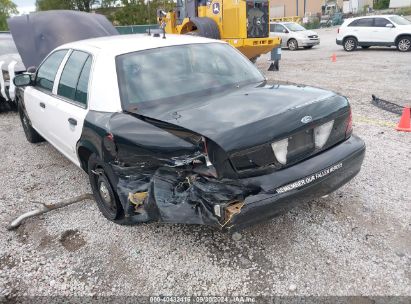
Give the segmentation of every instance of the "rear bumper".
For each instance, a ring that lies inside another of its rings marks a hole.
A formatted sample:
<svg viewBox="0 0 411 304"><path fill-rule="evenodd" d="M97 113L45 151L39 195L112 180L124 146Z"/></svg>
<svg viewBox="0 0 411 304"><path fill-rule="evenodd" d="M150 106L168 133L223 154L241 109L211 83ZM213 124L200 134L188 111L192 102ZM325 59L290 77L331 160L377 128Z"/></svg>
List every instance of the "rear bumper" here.
<svg viewBox="0 0 411 304"><path fill-rule="evenodd" d="M361 139L355 136L351 136L351 138L340 144L320 154L305 161L283 170L267 175L243 180L244 184L259 184L264 193L246 197L240 213L234 216L230 222L224 228L227 230L238 230L271 218L297 205L328 194L339 188L353 178L360 170L365 154L365 144Z"/></svg>
<svg viewBox="0 0 411 304"><path fill-rule="evenodd" d="M171 223L200 224L227 231L239 230L249 226L271 218L297 205L328 194L339 188L350 180L360 171L365 153L365 144L361 139L352 135L349 139L313 157L284 169L260 176L232 180L228 179L222 179L206 178L173 168L159 168L149 180L130 173L134 168L112 167L118 176L117 192L125 210L130 211L127 220L130 224L151 221L157 221ZM130 193L135 193L137 188L147 191L147 198L144 203L144 212L133 215L134 206L129 200Z"/></svg>
<svg viewBox="0 0 411 304"><path fill-rule="evenodd" d="M342 40L336 39L336 44L338 45L342 45Z"/></svg>

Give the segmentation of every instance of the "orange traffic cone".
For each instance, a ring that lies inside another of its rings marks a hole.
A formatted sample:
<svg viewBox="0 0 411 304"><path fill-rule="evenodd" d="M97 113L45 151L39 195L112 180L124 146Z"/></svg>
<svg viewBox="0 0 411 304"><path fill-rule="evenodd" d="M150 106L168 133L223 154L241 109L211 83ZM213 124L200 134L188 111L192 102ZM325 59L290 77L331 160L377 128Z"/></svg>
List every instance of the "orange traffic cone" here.
<svg viewBox="0 0 411 304"><path fill-rule="evenodd" d="M332 56L331 55L331 60L332 62L336 62L336 55L334 52Z"/></svg>
<svg viewBox="0 0 411 304"><path fill-rule="evenodd" d="M407 107L404 107L400 121L397 126L396 129L398 131L402 131L411 132L411 111L409 106L405 106Z"/></svg>

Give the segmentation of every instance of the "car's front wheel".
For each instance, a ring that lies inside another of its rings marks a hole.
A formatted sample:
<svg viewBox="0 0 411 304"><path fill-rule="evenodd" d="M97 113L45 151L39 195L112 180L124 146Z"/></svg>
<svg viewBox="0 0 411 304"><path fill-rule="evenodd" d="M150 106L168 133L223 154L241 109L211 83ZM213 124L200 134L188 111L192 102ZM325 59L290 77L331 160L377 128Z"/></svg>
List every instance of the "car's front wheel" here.
<svg viewBox="0 0 411 304"><path fill-rule="evenodd" d="M288 49L292 51L299 49L298 48L298 43L296 39L290 39L287 43Z"/></svg>
<svg viewBox="0 0 411 304"><path fill-rule="evenodd" d="M345 39L343 44L344 50L348 52L356 50L358 43L356 38L352 37L349 37Z"/></svg>
<svg viewBox="0 0 411 304"><path fill-rule="evenodd" d="M36 143L44 141L44 140L34 128L32 127L30 119L27 116L25 112L20 105L18 108L19 115L26 138L28 142L32 143Z"/></svg>
<svg viewBox="0 0 411 304"><path fill-rule="evenodd" d="M396 45L398 50L402 52L406 52L411 50L411 36L405 36L407 37L402 37L397 41L397 45Z"/></svg>
<svg viewBox="0 0 411 304"><path fill-rule="evenodd" d="M124 216L124 211L118 198L110 182L104 169L104 163L100 160L96 154L92 154L88 160L88 171L89 179L93 194L98 207L101 212L105 217L111 221L121 224L123 224Z"/></svg>

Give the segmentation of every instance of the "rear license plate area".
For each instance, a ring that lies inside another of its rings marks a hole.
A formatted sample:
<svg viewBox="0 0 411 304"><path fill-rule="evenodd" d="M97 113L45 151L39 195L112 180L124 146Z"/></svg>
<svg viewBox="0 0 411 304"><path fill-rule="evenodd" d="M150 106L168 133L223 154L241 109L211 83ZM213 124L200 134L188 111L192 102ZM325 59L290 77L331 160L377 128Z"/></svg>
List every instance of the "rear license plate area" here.
<svg viewBox="0 0 411 304"><path fill-rule="evenodd" d="M313 129L308 129L310 130L305 130L295 134L289 137L287 159L292 162L312 153L315 148Z"/></svg>

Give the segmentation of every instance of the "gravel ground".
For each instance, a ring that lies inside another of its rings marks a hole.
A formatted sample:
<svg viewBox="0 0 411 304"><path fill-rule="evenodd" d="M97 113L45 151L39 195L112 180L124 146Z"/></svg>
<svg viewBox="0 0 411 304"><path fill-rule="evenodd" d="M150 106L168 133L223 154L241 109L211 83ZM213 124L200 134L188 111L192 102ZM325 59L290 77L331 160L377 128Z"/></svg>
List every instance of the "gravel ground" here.
<svg viewBox="0 0 411 304"><path fill-rule="evenodd" d="M319 30L323 43L314 49L291 52L284 49L280 72L265 73L270 80L305 84L327 88L342 93L350 98L354 114L354 132L366 141L367 152L362 171L355 179L328 197L301 206L283 215L243 231L241 241L233 241L229 235L198 226L147 224L131 227L118 226L103 218L92 200L80 203L28 220L15 231L7 231L5 227L10 220L33 207L33 201L52 202L90 191L87 176L47 143L32 145L26 142L17 114L13 113L0 113L0 209L0 297L12 298L17 295L148 295L335 295L411 295L411 186L411 134L396 132L394 126L400 117L370 105L371 94L402 104L411 102L411 54L399 53L393 49L377 48L348 53L335 44L335 29ZM261 57L257 64L264 72L268 66L267 58ZM335 52L338 62L332 63L330 58Z"/></svg>

